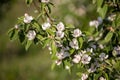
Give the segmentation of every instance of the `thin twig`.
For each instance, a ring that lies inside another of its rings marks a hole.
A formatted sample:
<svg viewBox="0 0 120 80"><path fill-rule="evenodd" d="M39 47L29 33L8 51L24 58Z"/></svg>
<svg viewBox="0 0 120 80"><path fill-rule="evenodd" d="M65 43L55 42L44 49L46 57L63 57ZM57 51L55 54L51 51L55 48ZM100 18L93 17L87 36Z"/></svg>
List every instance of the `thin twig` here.
<svg viewBox="0 0 120 80"><path fill-rule="evenodd" d="M45 8L44 9L45 13L47 17L48 17L52 24L53 21Z"/></svg>

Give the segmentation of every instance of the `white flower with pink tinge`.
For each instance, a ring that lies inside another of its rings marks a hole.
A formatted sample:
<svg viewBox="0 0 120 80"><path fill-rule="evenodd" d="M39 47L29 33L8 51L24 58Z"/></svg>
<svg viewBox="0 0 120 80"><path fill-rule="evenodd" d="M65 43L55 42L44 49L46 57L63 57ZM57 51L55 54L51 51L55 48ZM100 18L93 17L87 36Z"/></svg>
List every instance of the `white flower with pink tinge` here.
<svg viewBox="0 0 120 80"><path fill-rule="evenodd" d="M79 49L79 47L77 39L74 38L74 40L73 38L69 45L73 48L75 49Z"/></svg>
<svg viewBox="0 0 120 80"><path fill-rule="evenodd" d="M56 37L59 38L63 38L64 36L64 32L61 31L57 31L56 33Z"/></svg>
<svg viewBox="0 0 120 80"><path fill-rule="evenodd" d="M89 26L95 26L97 29L99 25L102 24L103 21L101 17L100 18L99 16L97 20L94 20L89 22Z"/></svg>
<svg viewBox="0 0 120 80"><path fill-rule="evenodd" d="M89 55L85 54L82 56L81 62L84 64L89 64L89 63L91 59L91 57Z"/></svg>
<svg viewBox="0 0 120 80"><path fill-rule="evenodd" d="M81 80L86 80L88 78L88 74L82 74Z"/></svg>
<svg viewBox="0 0 120 80"><path fill-rule="evenodd" d="M45 30L50 28L51 26L52 25L48 22L46 22L42 24L42 29Z"/></svg>
<svg viewBox="0 0 120 80"><path fill-rule="evenodd" d="M26 36L27 36L28 40L33 40L36 36L36 32L33 30L29 30Z"/></svg>
<svg viewBox="0 0 120 80"><path fill-rule="evenodd" d="M56 27L58 31L63 31L65 28L63 23L61 22L59 22Z"/></svg>
<svg viewBox="0 0 120 80"><path fill-rule="evenodd" d="M67 52L63 50L62 50L56 54L57 58L60 60L61 60L71 55Z"/></svg>
<svg viewBox="0 0 120 80"><path fill-rule="evenodd" d="M77 29L76 28L73 32L73 37L78 37L82 35L82 34L81 30Z"/></svg>
<svg viewBox="0 0 120 80"><path fill-rule="evenodd" d="M79 63L81 59L81 55L80 54L76 54L75 56L74 54L74 57L72 61L75 63Z"/></svg>
<svg viewBox="0 0 120 80"><path fill-rule="evenodd" d="M24 15L24 23L31 23L31 22L33 19L33 17L28 15L26 12Z"/></svg>

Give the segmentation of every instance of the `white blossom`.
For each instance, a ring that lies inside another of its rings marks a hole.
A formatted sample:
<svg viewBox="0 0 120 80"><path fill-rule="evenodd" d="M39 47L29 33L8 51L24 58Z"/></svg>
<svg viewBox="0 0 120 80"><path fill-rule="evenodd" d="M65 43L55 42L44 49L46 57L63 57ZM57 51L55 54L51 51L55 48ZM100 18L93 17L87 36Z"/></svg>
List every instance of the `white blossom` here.
<svg viewBox="0 0 120 80"><path fill-rule="evenodd" d="M104 77L100 77L99 80L106 80Z"/></svg>
<svg viewBox="0 0 120 80"><path fill-rule="evenodd" d="M99 22L96 20L91 21L89 22L89 26L95 26L97 28L99 26Z"/></svg>
<svg viewBox="0 0 120 80"><path fill-rule="evenodd" d="M101 61L102 61L108 58L108 55L104 54L106 53L101 53L99 56Z"/></svg>
<svg viewBox="0 0 120 80"><path fill-rule="evenodd" d="M82 74L81 80L86 80L88 78L88 74Z"/></svg>
<svg viewBox="0 0 120 80"><path fill-rule="evenodd" d="M28 40L33 40L36 36L36 32L33 30L29 30L26 36L27 36Z"/></svg>
<svg viewBox="0 0 120 80"><path fill-rule="evenodd" d="M48 3L50 1L48 0L41 0L42 3Z"/></svg>
<svg viewBox="0 0 120 80"><path fill-rule="evenodd" d="M26 12L24 15L24 23L31 23L31 22L33 19L33 17L28 15Z"/></svg>
<svg viewBox="0 0 120 80"><path fill-rule="evenodd" d="M63 23L61 22L59 22L59 25L58 23L56 27L58 31L63 31L65 28Z"/></svg>
<svg viewBox="0 0 120 80"><path fill-rule="evenodd" d="M61 31L57 31L56 33L56 37L59 38L63 38L64 36L64 32Z"/></svg>
<svg viewBox="0 0 120 80"><path fill-rule="evenodd" d="M102 24L103 21L101 17L100 18L99 16L97 20L94 20L89 22L89 26L95 26L97 29L99 25Z"/></svg>
<svg viewBox="0 0 120 80"><path fill-rule="evenodd" d="M42 24L42 29L45 30L51 27L51 24L47 22L46 22Z"/></svg>
<svg viewBox="0 0 120 80"><path fill-rule="evenodd" d="M84 64L89 64L89 63L91 59L91 57L89 55L85 54L82 56L81 62Z"/></svg>
<svg viewBox="0 0 120 80"><path fill-rule="evenodd" d="M59 57L57 58L61 60L71 55L67 52L63 50L61 50L61 51L56 54L57 57Z"/></svg>
<svg viewBox="0 0 120 80"><path fill-rule="evenodd" d="M75 63L79 63L81 59L81 58L80 54L76 54L75 56L74 54L74 57L72 61Z"/></svg>
<svg viewBox="0 0 120 80"><path fill-rule="evenodd" d="M77 39L74 38L74 40L73 38L69 45L73 48L75 49L79 49L78 43Z"/></svg>
<svg viewBox="0 0 120 80"><path fill-rule="evenodd" d="M73 37L78 37L82 35L82 34L81 30L77 29L75 29L73 33Z"/></svg>

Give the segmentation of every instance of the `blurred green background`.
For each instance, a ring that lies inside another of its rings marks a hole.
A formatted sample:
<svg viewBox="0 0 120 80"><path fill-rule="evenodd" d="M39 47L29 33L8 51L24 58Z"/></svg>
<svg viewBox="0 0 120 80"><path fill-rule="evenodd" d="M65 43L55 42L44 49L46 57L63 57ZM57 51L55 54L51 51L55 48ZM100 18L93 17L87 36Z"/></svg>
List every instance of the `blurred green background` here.
<svg viewBox="0 0 120 80"><path fill-rule="evenodd" d="M14 26L17 21L17 18L24 15L24 13L28 13L31 15L36 15L36 13L34 13L35 8L32 4L31 6L33 7L29 7L25 4L25 0L0 0L0 80L75 80L77 77L75 73L76 70L74 68L72 74L69 74L68 71L58 67L53 70L51 70L51 66L52 62L50 56L50 55L47 49L43 49L40 45L37 45L37 46L33 44L28 51L25 51L24 46L20 44L18 40L14 41L10 41L8 35L7 36L7 31ZM93 5L92 4L91 0L51 0L55 5L52 10L53 11L51 15L55 15L53 17L64 22L68 24L72 24L76 26L76 27L80 27L83 30L89 29L88 27L88 23L90 20L91 19L96 19L97 13L95 13L95 9Z"/></svg>

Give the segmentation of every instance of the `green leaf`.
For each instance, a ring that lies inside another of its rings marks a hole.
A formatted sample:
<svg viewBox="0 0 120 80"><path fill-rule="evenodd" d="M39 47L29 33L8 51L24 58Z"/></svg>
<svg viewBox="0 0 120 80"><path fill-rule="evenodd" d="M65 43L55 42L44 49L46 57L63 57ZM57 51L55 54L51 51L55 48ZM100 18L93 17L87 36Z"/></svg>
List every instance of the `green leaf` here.
<svg viewBox="0 0 120 80"><path fill-rule="evenodd" d="M73 54L75 50L75 49L70 48L72 49L69 50L70 54Z"/></svg>
<svg viewBox="0 0 120 80"><path fill-rule="evenodd" d="M108 74L104 72L104 77L107 79L105 80L109 80Z"/></svg>
<svg viewBox="0 0 120 80"><path fill-rule="evenodd" d="M29 5L34 1L32 0L26 0L26 4Z"/></svg>
<svg viewBox="0 0 120 80"><path fill-rule="evenodd" d="M83 38L81 36L79 39L79 47L82 48L83 42Z"/></svg>
<svg viewBox="0 0 120 80"><path fill-rule="evenodd" d="M108 5L104 5L103 7L98 7L97 11L102 18L104 19L108 10Z"/></svg>
<svg viewBox="0 0 120 80"><path fill-rule="evenodd" d="M50 6L52 5L47 4L47 7L50 14L51 12L51 7Z"/></svg>
<svg viewBox="0 0 120 80"><path fill-rule="evenodd" d="M28 40L25 46L25 49L28 50L28 49L31 45L32 44L32 40Z"/></svg>
<svg viewBox="0 0 120 80"><path fill-rule="evenodd" d="M40 25L38 23L34 22L32 25L33 27L37 29L37 31L40 31Z"/></svg>
<svg viewBox="0 0 120 80"><path fill-rule="evenodd" d="M51 66L52 71L55 67L56 65L56 64L54 61Z"/></svg>
<svg viewBox="0 0 120 80"><path fill-rule="evenodd" d="M8 34L10 38L10 40L15 40L17 38L18 34L18 30L17 30L13 28L9 30L8 33Z"/></svg>
<svg viewBox="0 0 120 80"><path fill-rule="evenodd" d="M75 28L75 26L71 24L66 24L66 28Z"/></svg>
<svg viewBox="0 0 120 80"><path fill-rule="evenodd" d="M54 39L51 43L52 55L52 57L53 59L57 51L57 49Z"/></svg>
<svg viewBox="0 0 120 80"><path fill-rule="evenodd" d="M50 44L51 40L52 39L46 38L48 39L44 40L43 47L44 48L48 45L46 44Z"/></svg>
<svg viewBox="0 0 120 80"><path fill-rule="evenodd" d="M22 30L18 32L19 40L22 44L23 43L25 39L24 31Z"/></svg>
<svg viewBox="0 0 120 80"><path fill-rule="evenodd" d="M94 80L98 80L99 78L102 74L100 71L98 74L95 74L94 79Z"/></svg>
<svg viewBox="0 0 120 80"><path fill-rule="evenodd" d="M45 40L46 38L41 35L38 35L36 36L38 40L39 39L41 41Z"/></svg>
<svg viewBox="0 0 120 80"><path fill-rule="evenodd" d="M104 0L97 0L97 6L100 7L102 6Z"/></svg>
<svg viewBox="0 0 120 80"><path fill-rule="evenodd" d="M113 35L113 32L109 32L106 36L104 40L106 41L104 42L109 42L111 39Z"/></svg>
<svg viewBox="0 0 120 80"><path fill-rule="evenodd" d="M45 30L51 35L53 35L51 36L55 35L53 30L51 29L50 29Z"/></svg>
<svg viewBox="0 0 120 80"><path fill-rule="evenodd" d="M111 32L108 32L104 39L105 40L102 40L98 43L103 44L104 44L109 42L113 36L113 32L109 31Z"/></svg>
<svg viewBox="0 0 120 80"><path fill-rule="evenodd" d="M116 17L115 21L115 25L116 23L115 27L119 27L120 25L120 14Z"/></svg>

